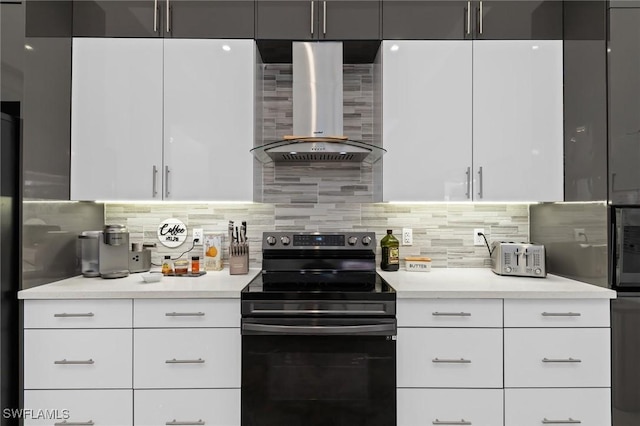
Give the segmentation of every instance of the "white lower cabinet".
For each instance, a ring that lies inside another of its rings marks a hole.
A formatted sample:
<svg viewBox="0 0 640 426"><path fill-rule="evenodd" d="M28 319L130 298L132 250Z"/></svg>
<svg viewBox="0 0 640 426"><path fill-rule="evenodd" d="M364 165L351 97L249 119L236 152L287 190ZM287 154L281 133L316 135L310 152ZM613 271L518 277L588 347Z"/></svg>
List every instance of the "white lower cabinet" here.
<svg viewBox="0 0 640 426"><path fill-rule="evenodd" d="M609 388L569 389L546 389L505 389L505 421L504 426L530 426L578 424L582 426L611 426L611 393Z"/></svg>
<svg viewBox="0 0 640 426"><path fill-rule="evenodd" d="M397 393L398 421L398 426L442 425L503 426L503 389L398 389Z"/></svg>
<svg viewBox="0 0 640 426"><path fill-rule="evenodd" d="M135 405L134 424L138 426L181 425L230 426L240 426L240 388L236 389L208 389L134 390Z"/></svg>
<svg viewBox="0 0 640 426"><path fill-rule="evenodd" d="M24 408L31 410L31 414L25 417L24 426L31 426L51 425L59 426L71 425L86 426L94 425L98 426L133 426L133 393L132 389L104 390L96 390L27 390L24 394Z"/></svg>

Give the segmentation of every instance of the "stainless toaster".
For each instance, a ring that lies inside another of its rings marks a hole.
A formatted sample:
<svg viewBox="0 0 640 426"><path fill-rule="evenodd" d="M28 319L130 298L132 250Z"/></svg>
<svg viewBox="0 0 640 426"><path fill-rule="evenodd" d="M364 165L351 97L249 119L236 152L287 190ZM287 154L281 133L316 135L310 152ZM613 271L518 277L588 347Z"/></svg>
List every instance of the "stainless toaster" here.
<svg viewBox="0 0 640 426"><path fill-rule="evenodd" d="M500 275L517 276L546 277L545 256L545 249L543 245L532 244L528 243L504 242L493 242L491 248L491 266L493 272Z"/></svg>

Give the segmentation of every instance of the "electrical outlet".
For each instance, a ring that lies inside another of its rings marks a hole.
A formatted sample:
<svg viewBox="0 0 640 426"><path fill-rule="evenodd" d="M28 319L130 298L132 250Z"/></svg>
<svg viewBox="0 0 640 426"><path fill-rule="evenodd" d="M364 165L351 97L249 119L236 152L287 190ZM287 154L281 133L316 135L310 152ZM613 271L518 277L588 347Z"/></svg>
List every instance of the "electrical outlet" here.
<svg viewBox="0 0 640 426"><path fill-rule="evenodd" d="M407 246L411 246L413 241L412 233L412 229L410 228L403 228L402 231L402 245Z"/></svg>
<svg viewBox="0 0 640 426"><path fill-rule="evenodd" d="M193 240L199 239L198 240L195 244L196 246L201 245L203 245L203 229L201 228L194 228L193 231Z"/></svg>
<svg viewBox="0 0 640 426"><path fill-rule="evenodd" d="M583 228L574 228L574 241L586 242L586 236L585 229Z"/></svg>
<svg viewBox="0 0 640 426"><path fill-rule="evenodd" d="M484 229L482 228L475 228L473 231L473 236L474 246L481 246L485 244L484 238L480 235L477 234L480 233L484 234Z"/></svg>

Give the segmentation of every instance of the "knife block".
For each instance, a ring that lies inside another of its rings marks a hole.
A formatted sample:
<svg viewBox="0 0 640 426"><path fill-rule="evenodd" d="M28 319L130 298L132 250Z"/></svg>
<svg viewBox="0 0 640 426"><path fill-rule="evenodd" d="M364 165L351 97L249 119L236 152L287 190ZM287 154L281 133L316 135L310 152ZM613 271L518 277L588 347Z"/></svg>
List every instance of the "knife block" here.
<svg viewBox="0 0 640 426"><path fill-rule="evenodd" d="M235 275L248 274L249 268L249 254L248 245L244 245L241 250L230 250L229 263L230 275Z"/></svg>

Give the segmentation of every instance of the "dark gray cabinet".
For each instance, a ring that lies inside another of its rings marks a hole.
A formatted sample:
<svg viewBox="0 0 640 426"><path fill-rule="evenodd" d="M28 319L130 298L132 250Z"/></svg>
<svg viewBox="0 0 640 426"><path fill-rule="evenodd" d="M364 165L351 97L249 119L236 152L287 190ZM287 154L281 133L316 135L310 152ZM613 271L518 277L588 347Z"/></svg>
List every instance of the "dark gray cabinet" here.
<svg viewBox="0 0 640 426"><path fill-rule="evenodd" d="M628 8L636 8L640 7L640 0L613 0L609 1L609 7L614 8L623 8L627 7Z"/></svg>
<svg viewBox="0 0 640 426"><path fill-rule="evenodd" d="M254 16L255 2L251 0L234 0L230 1L208 0L140 0L136 1L120 0L103 1L99 0L74 0L73 19L73 35L80 37L162 37L185 38L254 38Z"/></svg>
<svg viewBox="0 0 640 426"><path fill-rule="evenodd" d="M384 0L382 6L382 33L384 39L503 39L511 40L522 39L562 39L562 2L553 0L537 1L504 1L500 0L448 1L418 1Z"/></svg>
<svg viewBox="0 0 640 426"><path fill-rule="evenodd" d="M608 81L609 105L609 200L616 204L640 204L640 43L640 9L609 9Z"/></svg>
<svg viewBox="0 0 640 426"><path fill-rule="evenodd" d="M269 40L380 40L380 1L346 1L342 0L312 1L266 1L258 0L256 15L256 39Z"/></svg>

